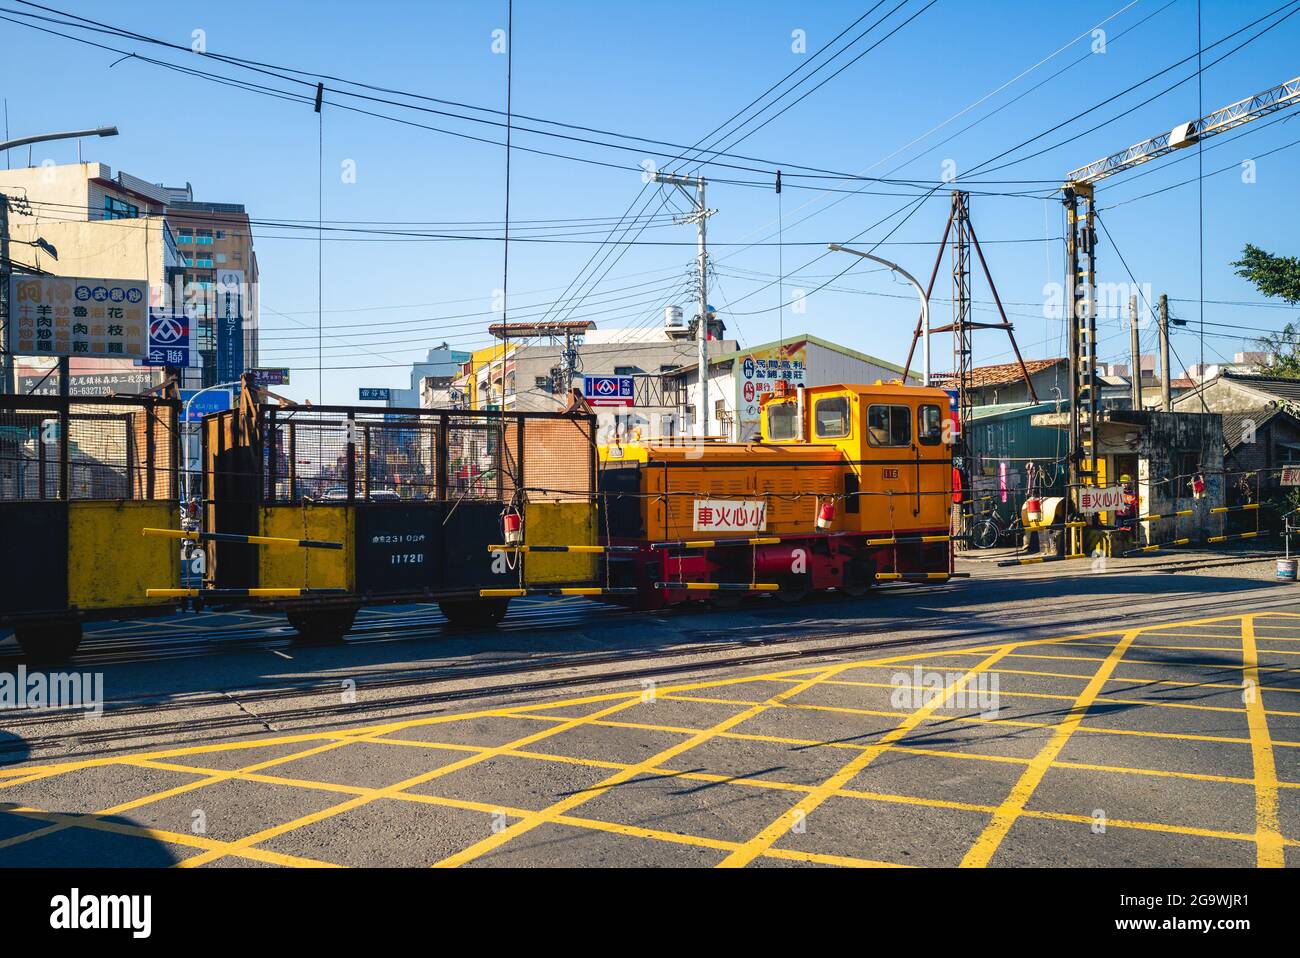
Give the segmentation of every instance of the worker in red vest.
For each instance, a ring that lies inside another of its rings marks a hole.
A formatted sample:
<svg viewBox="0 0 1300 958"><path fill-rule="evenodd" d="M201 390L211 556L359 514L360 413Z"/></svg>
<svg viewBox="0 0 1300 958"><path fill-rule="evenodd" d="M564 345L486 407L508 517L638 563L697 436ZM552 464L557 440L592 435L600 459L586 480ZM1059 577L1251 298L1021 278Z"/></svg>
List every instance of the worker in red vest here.
<svg viewBox="0 0 1300 958"><path fill-rule="evenodd" d="M1123 508L1117 511L1117 523L1121 528L1130 529L1135 528L1138 511L1138 497L1134 489L1131 477L1126 474L1121 476L1120 480L1123 493Z"/></svg>

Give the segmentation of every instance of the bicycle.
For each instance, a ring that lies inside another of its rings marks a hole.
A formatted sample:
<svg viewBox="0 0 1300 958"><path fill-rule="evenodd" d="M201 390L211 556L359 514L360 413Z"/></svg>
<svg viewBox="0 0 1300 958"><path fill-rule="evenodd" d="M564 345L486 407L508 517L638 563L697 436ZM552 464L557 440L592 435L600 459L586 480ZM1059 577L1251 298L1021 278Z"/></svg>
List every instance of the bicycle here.
<svg viewBox="0 0 1300 958"><path fill-rule="evenodd" d="M1003 523L996 510L990 507L986 512L976 518L971 527L969 541L974 548L985 550L994 548L1008 535L1014 533L1021 525L1021 519L1018 512L1009 523Z"/></svg>

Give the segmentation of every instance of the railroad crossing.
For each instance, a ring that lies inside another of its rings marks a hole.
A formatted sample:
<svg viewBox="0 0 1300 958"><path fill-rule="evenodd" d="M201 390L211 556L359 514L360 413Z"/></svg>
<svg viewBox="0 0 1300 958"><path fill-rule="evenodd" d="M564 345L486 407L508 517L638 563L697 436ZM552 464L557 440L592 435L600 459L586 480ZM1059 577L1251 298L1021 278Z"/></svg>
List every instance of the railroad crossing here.
<svg viewBox="0 0 1300 958"><path fill-rule="evenodd" d="M985 637L840 654L829 648L807 660L644 674L533 694L499 695L362 722L324 722L269 733L177 741L63 761L38 758L0 769L0 866L72 864L339 866L650 865L779 867L813 865L868 867L1055 865L1281 866L1300 862L1300 607L1267 585L1247 590L1212 614L1188 615L1153 609L1092 628L1055 627L1046 638L1025 627Z"/></svg>

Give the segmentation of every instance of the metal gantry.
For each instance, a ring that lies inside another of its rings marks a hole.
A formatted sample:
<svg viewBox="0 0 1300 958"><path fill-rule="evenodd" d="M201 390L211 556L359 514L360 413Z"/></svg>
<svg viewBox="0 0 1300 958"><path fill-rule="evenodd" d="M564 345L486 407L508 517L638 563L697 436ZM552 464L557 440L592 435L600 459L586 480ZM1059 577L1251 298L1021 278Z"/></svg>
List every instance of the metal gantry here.
<svg viewBox="0 0 1300 958"><path fill-rule="evenodd" d="M1249 122L1300 102L1300 76L1275 87L1222 108L1194 121L1181 123L1171 130L1072 171L1065 178L1070 185L1088 184L1145 163L1179 149L1190 146L1202 139L1223 133Z"/></svg>
<svg viewBox="0 0 1300 958"><path fill-rule="evenodd" d="M1070 479L1072 490L1083 484L1094 485L1097 473L1095 458L1098 397L1096 370L1096 214L1094 186L1099 181L1236 128L1254 120L1300 103L1300 76L1272 88L1209 113L1199 119L1178 124L1173 129L1067 173L1062 190L1066 212L1066 287L1063 303L1068 304L1070 321L1069 352L1072 391L1070 413Z"/></svg>

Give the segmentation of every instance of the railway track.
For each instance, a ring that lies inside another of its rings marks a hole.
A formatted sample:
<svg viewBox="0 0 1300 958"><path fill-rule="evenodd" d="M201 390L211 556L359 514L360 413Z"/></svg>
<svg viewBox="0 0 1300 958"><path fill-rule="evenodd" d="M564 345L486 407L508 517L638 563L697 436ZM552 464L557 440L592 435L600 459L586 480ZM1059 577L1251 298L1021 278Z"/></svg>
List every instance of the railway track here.
<svg viewBox="0 0 1300 958"><path fill-rule="evenodd" d="M134 748L155 739L229 737L287 727L332 727L354 725L380 712L389 720L456 702L504 697L516 698L578 687L619 685L722 670L763 666L833 654L843 655L992 639L1012 632L1030 639L1057 632L1068 623L1071 632L1123 627L1126 622L1167 613L1185 617L1189 611L1208 616L1238 608L1242 594L1189 600L1185 595L1080 619L1077 600L1062 601L1021 612L999 612L998 623L970 627L970 616L956 615L910 619L906 631L920 633L891 638L846 639L841 628L809 627L760 639L724 638L705 633L668 648L584 652L492 663L472 662L403 669L378 676L352 670L331 670L297 682L280 682L199 693L178 698L153 695L115 699L104 703L109 727L88 730L76 717L37 713L7 722L7 730L19 737L8 751L26 751L33 757L45 752L92 748L99 754ZM1294 605L1292 597L1267 588L1256 591L1253 605L1262 608ZM338 693L341 681L352 678L365 693L347 704ZM78 727L52 732L49 726L65 722ZM223 714L196 716L186 714L216 708Z"/></svg>

